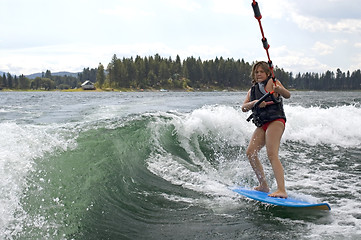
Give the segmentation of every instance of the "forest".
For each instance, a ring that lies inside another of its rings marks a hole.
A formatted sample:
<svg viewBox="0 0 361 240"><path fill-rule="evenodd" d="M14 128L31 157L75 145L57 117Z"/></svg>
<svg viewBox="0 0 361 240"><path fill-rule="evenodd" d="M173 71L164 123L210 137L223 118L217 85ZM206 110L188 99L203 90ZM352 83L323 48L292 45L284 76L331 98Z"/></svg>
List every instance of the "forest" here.
<svg viewBox="0 0 361 240"><path fill-rule="evenodd" d="M97 68L84 68L82 72L78 73L77 77L71 76L53 76L49 70L42 73L42 76L31 79L23 75L18 76L7 73L0 76L0 89L28 90L26 89L36 90L73 89L80 88L82 83L87 80L93 82L98 89L127 89L131 90L150 89L155 90L159 89L182 90L208 90L221 89L244 90L248 89L251 84L250 74L253 63L246 62L242 59L235 60L232 58L225 59L221 57L210 60L201 60L200 58L188 57L182 61L178 54L174 60L170 57L164 58L157 54L153 56L143 57L139 56L127 58L119 58L114 54L109 64L105 67L100 62ZM332 91L339 90L361 90L361 70L342 72L339 68L335 73L331 70L324 73L299 73L295 75L291 72L287 72L275 65L274 71L277 78L287 87L291 89L300 90Z"/></svg>

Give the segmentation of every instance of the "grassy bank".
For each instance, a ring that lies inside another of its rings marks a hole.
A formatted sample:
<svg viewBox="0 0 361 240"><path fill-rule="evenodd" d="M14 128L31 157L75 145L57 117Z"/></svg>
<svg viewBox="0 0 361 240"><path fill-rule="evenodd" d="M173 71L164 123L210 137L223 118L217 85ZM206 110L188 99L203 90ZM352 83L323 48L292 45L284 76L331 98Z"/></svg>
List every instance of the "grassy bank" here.
<svg viewBox="0 0 361 240"><path fill-rule="evenodd" d="M233 92L245 90L249 90L247 89L223 88L215 86L205 86L207 87L193 88L189 87L185 88L180 88L162 89L148 88L144 89L134 88L102 88L104 89L97 88L94 90L83 90L82 88L70 89L62 89L64 90L56 89L49 90L41 89L34 90L32 89L4 89L0 90L0 91L5 92L157 92L161 91L180 92L189 92L198 91L203 92L224 91L228 91Z"/></svg>

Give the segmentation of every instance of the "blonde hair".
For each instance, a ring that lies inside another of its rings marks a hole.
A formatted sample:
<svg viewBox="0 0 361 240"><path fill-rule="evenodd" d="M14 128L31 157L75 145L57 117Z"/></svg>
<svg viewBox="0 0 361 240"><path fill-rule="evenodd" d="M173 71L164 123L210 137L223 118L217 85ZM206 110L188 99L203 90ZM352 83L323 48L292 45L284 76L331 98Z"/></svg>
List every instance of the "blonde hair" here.
<svg viewBox="0 0 361 240"><path fill-rule="evenodd" d="M270 71L269 66L267 62L263 61L258 61L260 62L257 62L253 65L251 73L251 82L253 85L257 83L256 76L255 77L256 71L256 70L259 66L264 70L267 75L267 76L271 76L271 69Z"/></svg>

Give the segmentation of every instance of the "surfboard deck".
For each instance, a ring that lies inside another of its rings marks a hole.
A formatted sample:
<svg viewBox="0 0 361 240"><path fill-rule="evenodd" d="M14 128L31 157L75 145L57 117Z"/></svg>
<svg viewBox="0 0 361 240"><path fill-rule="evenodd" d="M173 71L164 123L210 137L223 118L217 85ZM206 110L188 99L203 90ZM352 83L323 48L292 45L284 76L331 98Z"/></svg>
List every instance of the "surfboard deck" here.
<svg viewBox="0 0 361 240"><path fill-rule="evenodd" d="M267 193L259 191L247 189L242 187L234 187L236 188L231 188L231 190L239 194L252 199L255 200L266 203L278 206L288 207L301 208L311 209L324 210L331 210L331 209L328 203L311 203L289 197L285 199L286 198L281 198L269 197Z"/></svg>

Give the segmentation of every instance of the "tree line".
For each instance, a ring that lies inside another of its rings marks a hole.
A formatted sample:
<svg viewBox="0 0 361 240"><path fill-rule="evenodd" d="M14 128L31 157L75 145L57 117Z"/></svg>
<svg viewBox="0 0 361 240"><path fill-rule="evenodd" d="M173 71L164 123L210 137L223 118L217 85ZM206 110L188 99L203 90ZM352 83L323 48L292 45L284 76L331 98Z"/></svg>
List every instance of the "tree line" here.
<svg viewBox="0 0 361 240"><path fill-rule="evenodd" d="M124 88L131 89L159 89L163 88L170 89L199 89L203 90L217 88L249 89L251 80L250 74L253 63L246 62L242 59L235 60L232 58L225 59L221 57L210 60L201 60L201 58L188 57L182 61L178 55L174 60L170 57L164 58L157 54L153 56L143 57L138 56L120 59L114 54L109 64L105 67L100 63L97 68L84 68L82 72L78 73L78 77L68 76L53 76L49 70L42 73L42 76L34 79L30 79L23 75L18 76L14 76L9 73L0 76L0 88L15 89L40 89L44 90L61 89L68 89L79 88L84 81L89 80L95 84L97 88L105 89L110 88L120 89ZM361 74L360 70L352 72L342 72L339 68L335 73L331 71L327 71L321 74L317 73L299 73L294 77L292 72L288 72L276 66L274 70L276 76L286 87L298 90L361 90Z"/></svg>
<svg viewBox="0 0 361 240"><path fill-rule="evenodd" d="M203 61L199 58L189 57L181 61L178 54L174 61L171 57L167 58L163 58L159 54L143 58L139 56L119 59L114 54L111 61L106 68L101 64L99 64L96 75L96 79L97 87L104 88L135 88L140 89L149 88L160 89L158 88L181 89L200 89L205 90L211 88L224 88L245 89L249 88L251 80L250 73L253 65L241 59L235 60L231 58L224 59L223 57ZM276 66L275 73L279 79L287 85L291 74Z"/></svg>
<svg viewBox="0 0 361 240"><path fill-rule="evenodd" d="M349 71L343 72L338 68L335 73L331 71L327 71L321 74L315 73L309 73L307 72L303 74L299 73L293 78L292 76L290 79L290 87L299 90L314 90L318 91L323 90L321 91L342 90L361 90L361 71L359 70L353 71L352 73Z"/></svg>
<svg viewBox="0 0 361 240"><path fill-rule="evenodd" d="M157 54L155 56L143 57L138 56L129 58L125 58L119 59L115 54L112 59L105 69L102 64L99 64L96 78L98 87L125 88L159 88L182 89L191 88L195 89L199 88L203 89L207 87L236 88L244 88L249 85L250 79L249 74L251 69L251 65L243 60L225 59L221 57L210 60L203 61L199 58L189 57L182 61L177 54L175 61L171 57L163 58Z"/></svg>
<svg viewBox="0 0 361 240"><path fill-rule="evenodd" d="M22 74L22 75L18 76L14 75L14 76L9 73L0 75L0 89L2 89L25 90L31 89L34 90L42 90L65 89L70 89L80 87L81 83L79 80L79 77L65 76L56 76L52 75L50 70L45 71L47 72L43 72L41 77L37 77L34 79L30 79Z"/></svg>

